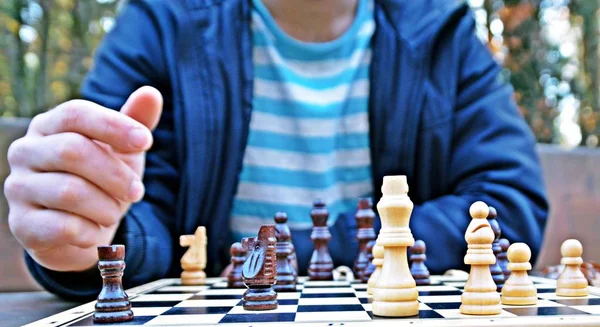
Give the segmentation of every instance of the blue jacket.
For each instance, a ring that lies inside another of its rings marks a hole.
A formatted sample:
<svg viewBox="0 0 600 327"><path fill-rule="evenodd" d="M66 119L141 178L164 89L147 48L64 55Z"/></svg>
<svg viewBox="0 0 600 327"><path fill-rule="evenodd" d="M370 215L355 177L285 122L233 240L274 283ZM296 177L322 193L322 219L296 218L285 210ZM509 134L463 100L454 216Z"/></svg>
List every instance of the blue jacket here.
<svg viewBox="0 0 600 327"><path fill-rule="evenodd" d="M474 21L467 5L443 0L377 0L375 8L376 31L373 40L373 57L371 66L370 127L374 203L378 201L383 175L408 175L411 198L415 205L410 224L414 237L427 243L427 265L434 274L452 268L462 268L466 245L464 234L470 220L468 210L473 201L482 200L497 208L502 234L510 240L525 242L531 247L534 261L540 248L548 209L538 160L534 151L534 138L515 105L511 87L500 79L500 69L487 49L474 34ZM120 15L114 28L97 51L95 63L82 88L83 97L110 108L119 109L131 93L140 86L153 85L164 95L164 114L154 134L155 144L148 154L145 175L146 194L143 201L133 205L123 220L114 243L125 243L127 253L124 283L127 287L161 278L178 276L182 249L177 242L179 235L192 233L198 225L206 225L208 233L208 275L217 274L229 261L229 216L244 152L252 106L252 44L250 29L250 0L131 0ZM83 299L97 296L101 280L96 269L81 273L60 273L47 270L28 258L28 265L35 278L49 290L63 296ZM330 250L336 264L350 265L356 254L356 225L352 212L339 217L332 231ZM305 270L312 248L308 231L292 231L301 269Z"/></svg>

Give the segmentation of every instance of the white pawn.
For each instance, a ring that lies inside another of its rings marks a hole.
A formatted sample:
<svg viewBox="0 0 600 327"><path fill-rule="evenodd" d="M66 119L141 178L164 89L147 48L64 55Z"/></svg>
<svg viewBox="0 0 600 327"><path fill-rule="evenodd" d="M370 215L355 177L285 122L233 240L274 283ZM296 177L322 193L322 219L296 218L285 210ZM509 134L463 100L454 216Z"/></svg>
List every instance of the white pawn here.
<svg viewBox="0 0 600 327"><path fill-rule="evenodd" d="M489 315L500 314L502 310L499 293L496 291L497 287L493 280L489 267L490 265L495 263L496 259L492 249L492 243L495 238L495 235L489 223L486 219L489 213L489 206L483 202L479 201L473 204L470 208L470 214L472 219L465 234L465 238L468 244L468 248L467 253L464 259L465 264L471 265L470 273L461 298L461 305L459 309L461 314L482 315Z"/></svg>
<svg viewBox="0 0 600 327"><path fill-rule="evenodd" d="M561 247L561 253L562 257L561 262L565 267L558 279L556 293L559 296L566 296L571 297L584 296L588 296L588 282L584 275L580 270L580 266L583 262L582 255L583 250L582 245L577 239L570 239L565 241L564 241Z"/></svg>
<svg viewBox="0 0 600 327"><path fill-rule="evenodd" d="M375 244L372 250L373 258L373 263L376 267L368 281L368 285L367 292L369 295L373 295L373 289L379 276L381 272L384 260L384 248L380 245Z"/></svg>
<svg viewBox="0 0 600 327"><path fill-rule="evenodd" d="M531 253L530 248L524 243L514 243L509 248L507 254L509 262L508 267L511 271L510 277L508 279L505 283L502 290L502 303L508 305L535 305L537 302L537 290L533 283L528 276L527 271L533 269L530 263Z"/></svg>

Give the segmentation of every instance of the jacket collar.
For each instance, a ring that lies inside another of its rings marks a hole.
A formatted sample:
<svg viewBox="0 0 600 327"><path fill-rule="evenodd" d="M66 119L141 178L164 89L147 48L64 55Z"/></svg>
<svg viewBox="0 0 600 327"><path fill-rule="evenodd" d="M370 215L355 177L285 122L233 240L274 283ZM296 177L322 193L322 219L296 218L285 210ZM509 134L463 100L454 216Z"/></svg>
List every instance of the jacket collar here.
<svg viewBox="0 0 600 327"><path fill-rule="evenodd" d="M434 39L432 36L438 34L447 23L464 15L464 11L469 7L462 1L432 0L375 0L376 4L382 8L391 25L394 29L399 38L403 41L404 45L408 47L414 52L419 52L420 48L428 45L428 41ZM229 6L241 5L251 0L184 0L187 9L192 11L205 9L228 2ZM251 6L243 6L244 10ZM248 17L246 14L239 17Z"/></svg>

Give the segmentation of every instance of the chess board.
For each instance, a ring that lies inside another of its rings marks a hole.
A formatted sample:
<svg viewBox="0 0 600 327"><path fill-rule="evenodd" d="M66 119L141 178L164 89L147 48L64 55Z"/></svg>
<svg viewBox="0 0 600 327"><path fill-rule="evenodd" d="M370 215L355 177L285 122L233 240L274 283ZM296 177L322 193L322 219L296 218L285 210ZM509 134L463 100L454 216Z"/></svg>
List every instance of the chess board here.
<svg viewBox="0 0 600 327"><path fill-rule="evenodd" d="M278 294L279 307L275 310L258 312L245 311L240 303L244 289L228 289L225 280L220 278L208 279L205 286L181 286L179 279L163 279L128 290L135 317L132 322L115 324L115 326L135 325L185 326L218 325L253 326L286 324L320 326L336 326L395 325L399 323L418 326L600 326L600 289L590 287L590 295L584 298L572 298L558 297L555 293L556 281L532 276L538 291L538 304L533 306L503 306L502 314L493 316L468 316L459 314L460 297L466 280L460 278L444 276L431 276L431 286L418 286L420 309L418 317L394 318L385 318L374 316L371 307L372 297L367 294L366 285L353 281L340 280L325 282L308 281L304 278L299 278L298 292ZM92 317L94 301L33 323L26 326L93 326Z"/></svg>

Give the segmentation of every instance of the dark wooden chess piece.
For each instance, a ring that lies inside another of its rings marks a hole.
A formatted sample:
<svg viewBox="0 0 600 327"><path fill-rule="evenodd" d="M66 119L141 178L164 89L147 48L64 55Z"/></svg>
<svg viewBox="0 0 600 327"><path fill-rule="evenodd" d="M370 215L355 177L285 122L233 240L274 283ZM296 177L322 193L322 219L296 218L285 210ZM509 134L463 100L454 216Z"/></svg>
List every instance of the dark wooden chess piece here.
<svg viewBox="0 0 600 327"><path fill-rule="evenodd" d="M358 209L355 217L357 224L357 233L356 237L359 243L359 247L358 254L354 262L353 271L356 278L363 280L362 275L369 262L368 256L372 254L366 251L366 246L369 241L375 240L376 236L373 226L373 222L375 217L375 213L372 209L372 200L369 198L360 198L358 201Z"/></svg>
<svg viewBox="0 0 600 327"><path fill-rule="evenodd" d="M296 292L296 278L294 275L294 269L289 259L289 255L292 253L291 238L291 233L287 223L287 214L283 212L276 212L274 219L276 223L275 228L275 236L277 240L276 246L277 268L277 282L273 287L276 292Z"/></svg>
<svg viewBox="0 0 600 327"><path fill-rule="evenodd" d="M240 242L235 242L237 243L233 243L230 249L232 269L227 277L228 284L228 288L244 288L245 286L243 282L242 273L242 269L243 265L246 260L247 253Z"/></svg>
<svg viewBox="0 0 600 327"><path fill-rule="evenodd" d="M411 263L410 271L417 285L430 285L430 274L425 264L426 256L426 247L425 243L421 240L416 240L413 246L409 247L409 259Z"/></svg>
<svg viewBox="0 0 600 327"><path fill-rule="evenodd" d="M361 283L367 283L369 279L373 273L375 271L376 267L373 263L373 261L374 257L372 252L376 242L375 240L372 240L367 243L365 247L365 251L367 254L368 263L364 270L362 272L360 276L360 279Z"/></svg>
<svg viewBox="0 0 600 327"><path fill-rule="evenodd" d="M496 219L497 215L497 212L495 208L490 206L489 209L489 213L487 218L495 236L495 238L492 244L492 249L495 256L497 257L502 251L499 241L501 233L501 229ZM505 277L502 269L498 263L498 259L496 262L490 265L490 271L493 279L497 287L497 291L500 292L503 286L505 281Z"/></svg>
<svg viewBox="0 0 600 327"><path fill-rule="evenodd" d="M243 266L242 271L243 282L249 288L243 295L242 305L245 310L250 310L255 311L276 309L278 305L277 298L277 294L272 287L276 282L277 278L276 259L276 250L275 225L262 225L260 229L257 237L245 238L242 241L242 245L249 254Z"/></svg>
<svg viewBox="0 0 600 327"><path fill-rule="evenodd" d="M498 240L498 243L501 249L501 252L496 255L497 257L497 262L501 269L506 280L510 277L511 271L508 267L509 262L507 257L507 253L509 246L510 248L510 243L507 239L503 238L502 238Z"/></svg>
<svg viewBox="0 0 600 327"><path fill-rule="evenodd" d="M298 265L295 247L290 238L290 242L291 252L289 256L288 257L288 262L289 260L291 267L292 265L294 279L296 284L297 284L298 276Z"/></svg>
<svg viewBox="0 0 600 327"><path fill-rule="evenodd" d="M98 246L98 253L99 258L98 265L103 281L103 286L98 296L95 306L95 311L92 318L94 323L113 323L131 321L134 317L127 294L123 291L122 280L123 272L125 268L125 245L112 245L110 246Z"/></svg>
<svg viewBox="0 0 600 327"><path fill-rule="evenodd" d="M313 207L310 214L314 225L311 235L311 239L314 244L314 250L309 264L308 273L309 280L333 280L333 276L332 272L334 267L333 262L328 249L328 243L331 239L331 235L327 226L327 221L329 214L324 202L318 199L313 202Z"/></svg>

